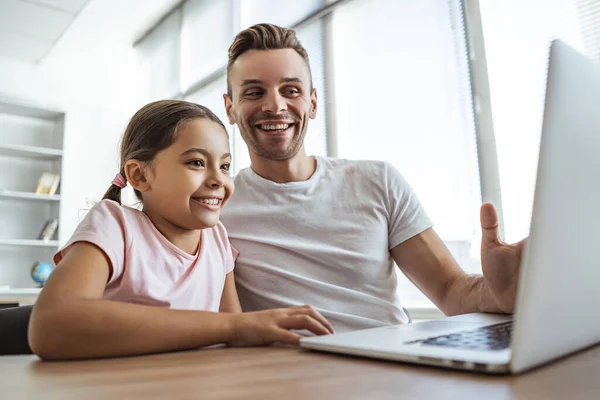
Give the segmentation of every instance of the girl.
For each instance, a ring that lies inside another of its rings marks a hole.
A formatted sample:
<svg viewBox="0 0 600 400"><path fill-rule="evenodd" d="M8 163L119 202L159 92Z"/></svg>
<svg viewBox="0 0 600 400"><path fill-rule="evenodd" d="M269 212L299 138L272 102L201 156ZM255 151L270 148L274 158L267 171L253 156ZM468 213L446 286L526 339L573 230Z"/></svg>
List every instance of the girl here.
<svg viewBox="0 0 600 400"><path fill-rule="evenodd" d="M101 202L92 207L67 244L53 257L57 267L44 287L33 309L28 333L31 349L44 360L120 356L195 348L216 344L241 345L266 345L274 342L297 343L300 336L289 329L306 329L318 335L332 333L332 327L320 314L308 306L248 313L242 313L235 287L233 270L236 252L229 243L225 229L219 221L219 212L233 192L233 182L229 171L231 159L227 134L221 121L206 107L183 101L158 101L144 106L132 117L122 140L120 170ZM131 185L143 206L143 211L120 205L121 188Z"/></svg>

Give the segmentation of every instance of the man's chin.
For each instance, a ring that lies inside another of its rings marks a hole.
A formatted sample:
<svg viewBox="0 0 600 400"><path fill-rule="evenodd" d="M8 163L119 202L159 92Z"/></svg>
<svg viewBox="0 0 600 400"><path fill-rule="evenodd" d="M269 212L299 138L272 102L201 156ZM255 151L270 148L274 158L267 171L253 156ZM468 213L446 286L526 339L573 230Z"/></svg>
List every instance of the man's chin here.
<svg viewBox="0 0 600 400"><path fill-rule="evenodd" d="M290 149L285 150L281 150L269 149L262 148L255 152L261 158L273 161L285 161L289 160L293 158L298 154L298 150L294 151Z"/></svg>
<svg viewBox="0 0 600 400"><path fill-rule="evenodd" d="M291 158L298 152L293 150L293 143L270 143L258 142L254 152L264 158L275 160L286 160Z"/></svg>

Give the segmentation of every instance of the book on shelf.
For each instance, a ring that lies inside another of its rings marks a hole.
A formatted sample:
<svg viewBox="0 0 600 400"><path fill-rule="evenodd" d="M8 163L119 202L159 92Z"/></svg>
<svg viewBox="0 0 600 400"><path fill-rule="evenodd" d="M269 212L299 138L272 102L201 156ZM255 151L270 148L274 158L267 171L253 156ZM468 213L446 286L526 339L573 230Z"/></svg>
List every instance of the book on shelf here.
<svg viewBox="0 0 600 400"><path fill-rule="evenodd" d="M40 233L38 237L39 240L48 241L50 241L54 235L58 227L58 220L55 218L51 219L49 219L45 224Z"/></svg>
<svg viewBox="0 0 600 400"><path fill-rule="evenodd" d="M35 191L36 194L41 194L54 195L58 188L60 180L60 175L55 173L44 172L41 176Z"/></svg>

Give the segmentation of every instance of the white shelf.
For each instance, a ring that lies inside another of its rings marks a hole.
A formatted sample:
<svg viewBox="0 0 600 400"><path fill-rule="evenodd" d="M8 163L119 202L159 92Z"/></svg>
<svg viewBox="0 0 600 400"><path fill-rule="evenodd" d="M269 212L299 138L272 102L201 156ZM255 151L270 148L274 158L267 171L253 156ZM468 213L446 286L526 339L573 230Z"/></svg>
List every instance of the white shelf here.
<svg viewBox="0 0 600 400"><path fill-rule="evenodd" d="M54 159L62 157L63 151L59 149L48 148L32 146L20 145L10 145L2 144L0 147L0 155L23 157L27 157L47 159Z"/></svg>
<svg viewBox="0 0 600 400"><path fill-rule="evenodd" d="M4 289L0 288L0 298L4 296L36 296L40 293L41 289L42 288L16 288Z"/></svg>
<svg viewBox="0 0 600 400"><path fill-rule="evenodd" d="M64 117L64 112L53 110L44 104L36 105L25 104L18 100L5 97L0 94L0 113L9 114L33 118L39 118L53 121Z"/></svg>
<svg viewBox="0 0 600 400"><path fill-rule="evenodd" d="M56 195L38 194L31 192L26 192L12 191L0 189L0 198L25 199L30 200L53 201L60 201L60 195Z"/></svg>
<svg viewBox="0 0 600 400"><path fill-rule="evenodd" d="M35 303L40 292L42 288L12 288L8 289L0 289L0 304L14 303L18 303L20 305L31 304Z"/></svg>
<svg viewBox="0 0 600 400"><path fill-rule="evenodd" d="M42 247L59 247L59 242L55 240L46 241L40 240L13 239L0 239L0 246L4 245L5 246L19 246Z"/></svg>

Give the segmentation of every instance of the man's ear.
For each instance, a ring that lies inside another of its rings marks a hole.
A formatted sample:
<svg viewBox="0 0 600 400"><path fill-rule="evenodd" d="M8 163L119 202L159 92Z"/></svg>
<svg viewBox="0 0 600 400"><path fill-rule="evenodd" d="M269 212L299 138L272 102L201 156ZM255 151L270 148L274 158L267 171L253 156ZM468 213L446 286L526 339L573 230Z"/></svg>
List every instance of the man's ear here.
<svg viewBox="0 0 600 400"><path fill-rule="evenodd" d="M146 164L134 159L132 159L127 161L124 167L124 171L128 182L133 188L143 193L149 191L151 187L150 183L146 176L147 170Z"/></svg>
<svg viewBox="0 0 600 400"><path fill-rule="evenodd" d="M311 103L309 116L312 120L316 118L317 108L317 92L316 88L313 88L312 90L310 102Z"/></svg>
<svg viewBox="0 0 600 400"><path fill-rule="evenodd" d="M232 126L236 123L234 116L233 118L232 109L232 101L228 94L223 94L224 104L229 121Z"/></svg>

